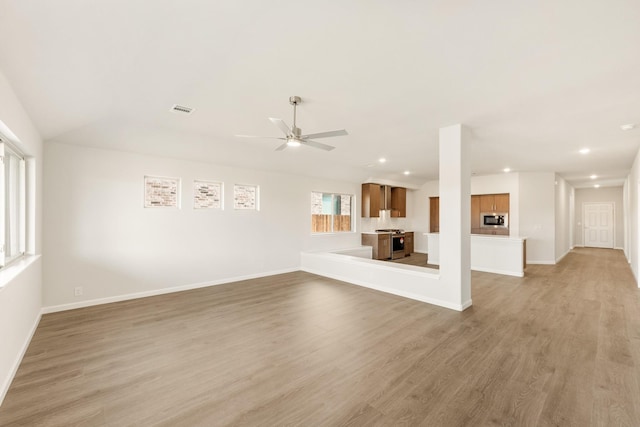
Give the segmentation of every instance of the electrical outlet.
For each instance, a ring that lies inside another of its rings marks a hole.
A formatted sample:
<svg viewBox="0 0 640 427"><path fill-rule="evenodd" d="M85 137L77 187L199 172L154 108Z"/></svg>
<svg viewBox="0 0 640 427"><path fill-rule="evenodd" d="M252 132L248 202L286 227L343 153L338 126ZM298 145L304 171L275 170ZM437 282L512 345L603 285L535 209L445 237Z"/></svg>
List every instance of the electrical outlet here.
<svg viewBox="0 0 640 427"><path fill-rule="evenodd" d="M83 287L81 286L79 286L74 288L74 296L82 296L83 294Z"/></svg>

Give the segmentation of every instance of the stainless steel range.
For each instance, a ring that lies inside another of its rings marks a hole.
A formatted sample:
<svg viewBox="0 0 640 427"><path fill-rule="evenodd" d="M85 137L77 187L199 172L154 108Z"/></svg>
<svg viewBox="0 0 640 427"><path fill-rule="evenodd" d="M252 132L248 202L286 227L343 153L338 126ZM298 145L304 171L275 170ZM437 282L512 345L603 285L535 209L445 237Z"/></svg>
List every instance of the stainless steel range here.
<svg viewBox="0 0 640 427"><path fill-rule="evenodd" d="M398 229L380 229L378 230L374 230L378 233L387 233L391 234L392 242L390 246L390 259L399 259L405 257L404 238L405 240L404 230Z"/></svg>

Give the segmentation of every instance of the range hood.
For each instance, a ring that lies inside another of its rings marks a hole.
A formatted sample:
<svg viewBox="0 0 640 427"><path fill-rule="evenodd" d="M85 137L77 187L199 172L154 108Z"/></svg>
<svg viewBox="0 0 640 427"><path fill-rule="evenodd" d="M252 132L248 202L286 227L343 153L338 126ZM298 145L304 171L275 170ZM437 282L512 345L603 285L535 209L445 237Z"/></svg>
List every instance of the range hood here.
<svg viewBox="0 0 640 427"><path fill-rule="evenodd" d="M390 210L392 209L391 198L391 188L393 187L386 185L381 185L380 188L380 204L381 202L380 210Z"/></svg>

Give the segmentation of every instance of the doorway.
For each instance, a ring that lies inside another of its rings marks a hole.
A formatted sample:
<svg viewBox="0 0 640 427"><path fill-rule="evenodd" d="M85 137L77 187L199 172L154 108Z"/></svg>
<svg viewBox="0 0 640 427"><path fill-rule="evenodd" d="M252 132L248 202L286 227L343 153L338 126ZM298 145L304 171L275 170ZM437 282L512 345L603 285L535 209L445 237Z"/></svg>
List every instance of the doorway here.
<svg viewBox="0 0 640 427"><path fill-rule="evenodd" d="M614 203L610 202L602 203L583 203L584 241L584 247L610 248L614 248Z"/></svg>

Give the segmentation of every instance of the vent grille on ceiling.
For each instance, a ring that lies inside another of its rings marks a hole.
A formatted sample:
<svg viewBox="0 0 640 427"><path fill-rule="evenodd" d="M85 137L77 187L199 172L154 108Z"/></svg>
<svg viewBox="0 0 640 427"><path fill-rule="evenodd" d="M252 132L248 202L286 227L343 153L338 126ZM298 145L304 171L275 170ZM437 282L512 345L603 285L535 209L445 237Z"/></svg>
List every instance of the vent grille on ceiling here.
<svg viewBox="0 0 640 427"><path fill-rule="evenodd" d="M193 108L180 105L176 104L175 104L171 107L170 111L175 112L186 114L191 114L194 110Z"/></svg>

